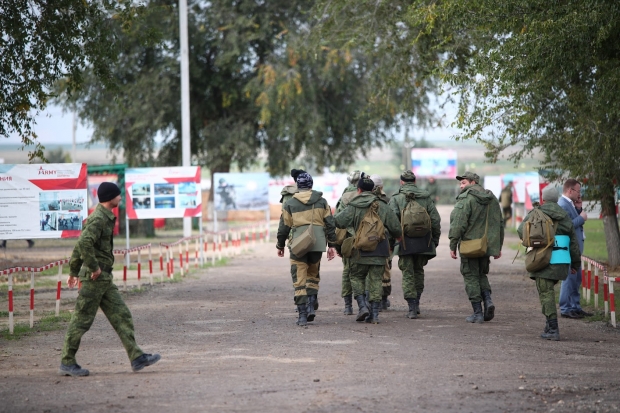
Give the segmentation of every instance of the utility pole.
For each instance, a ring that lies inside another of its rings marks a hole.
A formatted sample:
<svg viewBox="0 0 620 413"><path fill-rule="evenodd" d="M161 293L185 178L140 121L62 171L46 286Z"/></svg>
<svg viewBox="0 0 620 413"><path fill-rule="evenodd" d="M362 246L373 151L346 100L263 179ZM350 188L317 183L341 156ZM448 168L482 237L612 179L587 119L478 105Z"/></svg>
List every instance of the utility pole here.
<svg viewBox="0 0 620 413"><path fill-rule="evenodd" d="M181 53L180 52L181 62L181 88L182 134L182 167L191 167L190 127L190 113L189 90L189 63L188 30L188 13L187 0L179 0L179 30ZM183 218L183 232L185 237L191 236L192 227L191 224L191 218Z"/></svg>
<svg viewBox="0 0 620 413"><path fill-rule="evenodd" d="M75 111L73 111L72 128L72 143L71 162L73 163L77 163L76 148L76 140L77 120L77 116Z"/></svg>

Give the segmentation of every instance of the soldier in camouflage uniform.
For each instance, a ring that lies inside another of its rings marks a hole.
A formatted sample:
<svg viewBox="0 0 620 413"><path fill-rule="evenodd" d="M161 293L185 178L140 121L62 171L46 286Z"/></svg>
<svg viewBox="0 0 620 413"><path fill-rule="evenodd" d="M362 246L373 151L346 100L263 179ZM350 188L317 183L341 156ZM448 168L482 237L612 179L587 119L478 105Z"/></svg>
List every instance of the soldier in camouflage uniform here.
<svg viewBox="0 0 620 413"><path fill-rule="evenodd" d="M82 337L90 328L100 307L120 338L130 360L133 372L158 362L160 354L146 354L136 345L132 316L113 281L112 268L114 263L113 248L113 232L116 219L112 211L121 202L120 189L113 183L103 182L98 189L99 203L94 211L88 218L70 259L70 273L67 283L70 288L76 287L79 278L82 284L73 314L66 333L65 337L59 374L73 376L87 376L89 371L80 367L75 358Z"/></svg>
<svg viewBox="0 0 620 413"><path fill-rule="evenodd" d="M545 331L541 334L541 338L556 341L560 340L554 287L558 281L566 280L569 266L572 274L576 274L581 264L581 254L572 221L564 209L558 205L559 193L556 188L548 186L543 189L542 198L545 203L541 206L534 206L541 210L553 220L556 235L570 236L569 251L571 264L551 264L536 272L529 273L530 278L535 279L543 314L546 318ZM518 229L519 238L523 239L523 228L525 223L529 221L531 213L525 217Z"/></svg>
<svg viewBox="0 0 620 413"><path fill-rule="evenodd" d="M392 290L391 285L391 270L392 266L393 250L390 250L390 256L386 259L386 263L382 279L382 298L380 311L389 309L387 308L391 306L389 299ZM390 199L384 191L382 178L378 174L374 174L369 177L374 183L375 186L372 191L377 197L380 200L387 204L389 203Z"/></svg>
<svg viewBox="0 0 620 413"><path fill-rule="evenodd" d="M321 257L329 241L328 259L332 259L335 253L332 247L336 239L335 232L334 219L331 212L331 208L320 192L312 190L313 181L311 176L304 172L297 176L296 181L299 192L284 204L277 233L277 256L284 257L285 242L295 238L300 235L307 229L308 225L312 225L316 241L310 251L302 256L296 256L290 251L291 273L294 289L294 299L299 311L298 325L305 326L308 321L313 321L315 317L314 303L318 293L318 285L312 281L319 273Z"/></svg>
<svg viewBox="0 0 620 413"><path fill-rule="evenodd" d="M385 260L389 255L390 248L388 238L380 242L375 251L365 252L354 249L350 261L351 266L350 275L354 297L358 304L359 310L356 321L365 321L369 315L372 323L379 323L379 312L382 296L382 277L385 266ZM372 193L374 182L362 174L358 183L357 196L350 201L346 208L335 216L335 220L337 228L351 228L357 231L368 209L376 202L378 206L377 212L387 231L394 239L400 240L402 233L398 220L389 207ZM372 314L370 314L364 294L367 288L369 292L369 300L372 306Z"/></svg>
<svg viewBox="0 0 620 413"><path fill-rule="evenodd" d="M408 196L414 195L416 200L429 214L431 222L430 242L427 250L419 253L414 253L411 248L407 249L400 245L398 249L399 264L403 277L403 287L404 297L408 304L409 309L407 317L411 319L416 319L419 312L419 303L424 287L424 267L428 261L436 256L436 251L441 233L440 218L433 200L428 192L417 187L415 174L410 171L404 171L399 178L401 186L398 193L391 198L389 205L400 221L402 213L409 202ZM403 235L405 246L416 240Z"/></svg>
<svg viewBox="0 0 620 413"><path fill-rule="evenodd" d="M352 304L352 294L353 292L350 277L350 258L342 257L343 266L341 294L345 302L344 315L353 315ZM357 186L360 176L360 170L355 170L348 175L347 179L349 184L345 189L341 197L337 203L335 212L337 214L343 210L348 205L349 201L357 195ZM347 235L352 237L352 232Z"/></svg>
<svg viewBox="0 0 620 413"><path fill-rule="evenodd" d="M455 178L460 181L460 193L457 197L457 201L450 217L450 228L449 233L451 258L457 259L457 249L462 241L482 238L485 233L486 224L488 215L487 246L487 253L481 258L471 258L461 257L461 272L464 278L465 288L474 311L474 313L465 320L472 323L481 323L491 320L494 316L495 307L491 299L491 288L487 276L489 269L491 255L496 259L500 259L504 238L504 228L502 212L494 194L479 185L479 176L471 172L466 172L462 175ZM484 314L481 306L484 299Z"/></svg>

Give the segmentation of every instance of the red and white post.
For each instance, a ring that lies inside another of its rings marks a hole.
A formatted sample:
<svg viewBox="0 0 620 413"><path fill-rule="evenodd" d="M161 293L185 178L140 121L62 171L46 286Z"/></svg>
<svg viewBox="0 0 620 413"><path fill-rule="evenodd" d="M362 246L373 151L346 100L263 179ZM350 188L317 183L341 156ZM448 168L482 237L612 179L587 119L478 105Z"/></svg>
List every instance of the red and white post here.
<svg viewBox="0 0 620 413"><path fill-rule="evenodd" d="M58 318L60 311L61 289L62 283L62 278L63 264L60 264L58 270L57 286L56 303L55 314Z"/></svg>
<svg viewBox="0 0 620 413"><path fill-rule="evenodd" d="M609 295L610 307L611 321L614 328L616 327L616 318L615 310L614 289L614 284L615 278L611 277L609 277Z"/></svg>
<svg viewBox="0 0 620 413"><path fill-rule="evenodd" d="M150 284L152 287L153 283L153 272L152 253L152 249L151 244L148 245L149 263L149 272Z"/></svg>
<svg viewBox="0 0 620 413"><path fill-rule="evenodd" d="M14 308L13 285L13 275L11 271L8 275L8 299L9 321L9 333L12 334L14 333Z"/></svg>
<svg viewBox="0 0 620 413"><path fill-rule="evenodd" d="M30 296L30 328L32 329L34 325L34 299L35 289L34 291L35 285L35 272L34 268L31 268L31 275Z"/></svg>
<svg viewBox="0 0 620 413"><path fill-rule="evenodd" d="M138 252L137 265L137 274L138 284L138 288L141 288L141 250L139 249L136 251Z"/></svg>
<svg viewBox="0 0 620 413"><path fill-rule="evenodd" d="M594 303L595 309L598 309L599 305L599 268L597 264L594 269Z"/></svg>
<svg viewBox="0 0 620 413"><path fill-rule="evenodd" d="M125 252L124 255L124 259L123 278L124 290L127 290L127 272L129 264L129 256L127 252Z"/></svg>
<svg viewBox="0 0 620 413"><path fill-rule="evenodd" d="M591 299L591 291L592 283L591 285L592 279L592 261L588 261L587 283L587 287L586 300L589 306Z"/></svg>

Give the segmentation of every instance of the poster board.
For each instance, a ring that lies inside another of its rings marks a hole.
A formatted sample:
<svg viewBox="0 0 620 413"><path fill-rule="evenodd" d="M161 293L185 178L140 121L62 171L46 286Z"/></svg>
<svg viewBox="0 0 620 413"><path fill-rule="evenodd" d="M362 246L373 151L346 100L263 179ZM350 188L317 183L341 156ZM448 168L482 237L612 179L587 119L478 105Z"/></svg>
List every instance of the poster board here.
<svg viewBox="0 0 620 413"><path fill-rule="evenodd" d="M128 219L180 218L187 217L202 217L201 174L201 167L195 167L129 168L125 170L126 210Z"/></svg>
<svg viewBox="0 0 620 413"><path fill-rule="evenodd" d="M216 211L245 210L267 210L269 207L269 173L214 173L214 203Z"/></svg>
<svg viewBox="0 0 620 413"><path fill-rule="evenodd" d="M88 210L89 216L93 212L99 203L98 194L98 189L102 182L110 182L114 183L118 185L118 174L98 174L96 175L89 175L87 180L88 184ZM117 207L112 209L113 213L117 219L115 225L113 235L118 235L120 231L119 208Z"/></svg>
<svg viewBox="0 0 620 413"><path fill-rule="evenodd" d="M438 179L454 179L457 175L457 151L449 149L423 148L411 149L411 154L412 172L418 177L423 177L427 178L432 177Z"/></svg>
<svg viewBox="0 0 620 413"><path fill-rule="evenodd" d="M0 239L24 239L67 238L79 236L83 223L87 216L87 164L73 164L28 164L0 165Z"/></svg>
<svg viewBox="0 0 620 413"><path fill-rule="evenodd" d="M343 173L330 173L318 176L313 176L313 190L318 191L323 193L323 196L331 207L335 208L337 203L345 189L349 184L347 180L347 174ZM282 188L288 185L294 185L295 181L289 176L269 180L269 203L273 205L279 205L281 197Z"/></svg>

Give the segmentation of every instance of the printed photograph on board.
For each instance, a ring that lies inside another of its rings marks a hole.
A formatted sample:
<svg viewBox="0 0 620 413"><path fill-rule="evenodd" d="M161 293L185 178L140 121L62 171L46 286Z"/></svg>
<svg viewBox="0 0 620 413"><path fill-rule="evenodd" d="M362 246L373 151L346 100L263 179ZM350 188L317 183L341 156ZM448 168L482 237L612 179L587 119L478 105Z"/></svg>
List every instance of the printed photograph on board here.
<svg viewBox="0 0 620 413"><path fill-rule="evenodd" d="M63 212L58 214L58 230L82 230L82 220L81 213L77 212L69 212L67 213Z"/></svg>
<svg viewBox="0 0 620 413"><path fill-rule="evenodd" d="M142 183L140 184L133 184L132 187L132 195L135 196L150 196L151 194L151 188L150 183Z"/></svg>
<svg viewBox="0 0 620 413"><path fill-rule="evenodd" d="M57 212L49 212L45 211L40 213L40 223L41 231L58 231L57 216Z"/></svg>
<svg viewBox="0 0 620 413"><path fill-rule="evenodd" d="M175 207L175 198L173 197L156 197L154 203L155 210L156 209L174 209Z"/></svg>
<svg viewBox="0 0 620 413"><path fill-rule="evenodd" d="M180 196L178 199L180 208L192 208L196 207L196 197L194 196Z"/></svg>
<svg viewBox="0 0 620 413"><path fill-rule="evenodd" d="M197 192L197 187L195 182L180 182L178 185L178 193L180 194L191 195L195 195Z"/></svg>
<svg viewBox="0 0 620 413"><path fill-rule="evenodd" d="M157 195L175 195L174 184L162 183L161 183L155 183L154 186L154 194Z"/></svg>
<svg viewBox="0 0 620 413"><path fill-rule="evenodd" d="M83 210L85 200L83 196L83 191L63 191L59 193L61 210L66 211L79 211Z"/></svg>
<svg viewBox="0 0 620 413"><path fill-rule="evenodd" d="M151 198L149 197L136 197L132 199L132 204L134 209L150 209L151 207Z"/></svg>
<svg viewBox="0 0 620 413"><path fill-rule="evenodd" d="M267 209L269 204L269 175L266 173L216 173L214 176L214 182L216 186L214 189L214 203L216 210L258 210Z"/></svg>
<svg viewBox="0 0 620 413"><path fill-rule="evenodd" d="M39 211L57 211L61 209L60 205L59 192L55 191L48 191L44 192L39 192Z"/></svg>

